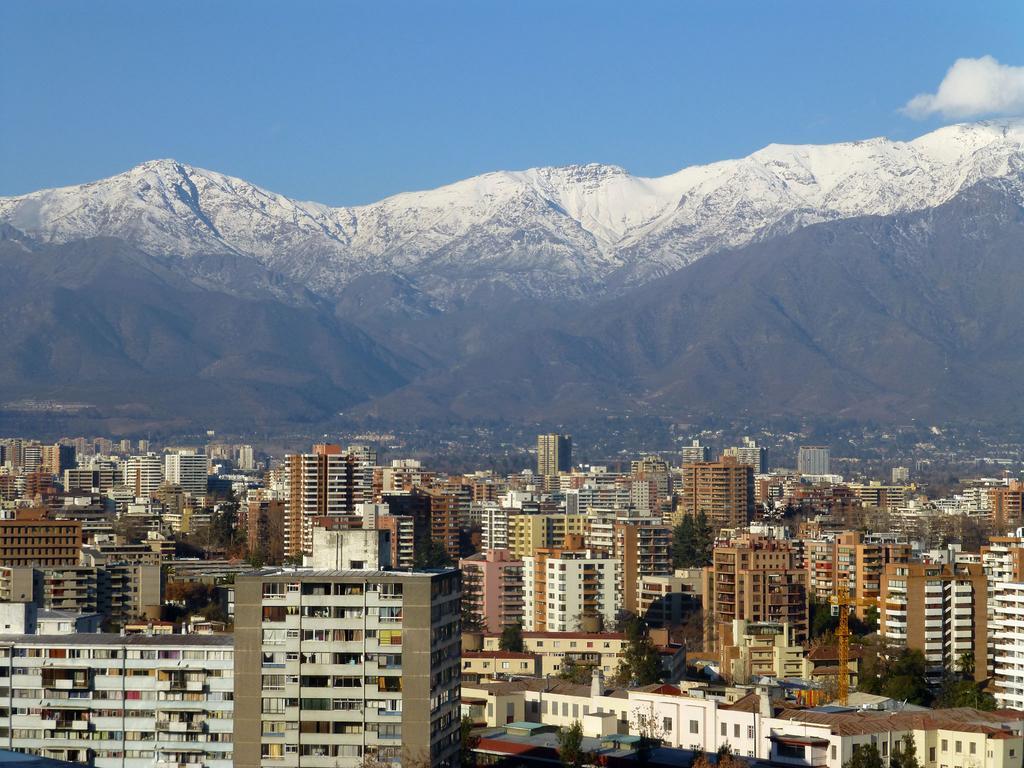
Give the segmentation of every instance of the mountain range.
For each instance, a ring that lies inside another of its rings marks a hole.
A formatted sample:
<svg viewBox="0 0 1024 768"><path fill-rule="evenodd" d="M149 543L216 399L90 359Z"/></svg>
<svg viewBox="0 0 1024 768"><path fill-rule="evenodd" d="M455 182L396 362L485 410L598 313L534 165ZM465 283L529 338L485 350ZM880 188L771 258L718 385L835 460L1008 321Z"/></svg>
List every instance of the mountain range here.
<svg viewBox="0 0 1024 768"><path fill-rule="evenodd" d="M582 418L606 411L688 413L739 411L888 419L914 414L957 419L1020 415L1024 376L1015 298L1024 290L1024 123L1009 121L948 126L906 143L880 139L821 146L771 145L745 158L692 167L661 178L637 178L614 166L590 165L491 173L430 191L401 194L371 205L340 208L292 200L237 179L169 160L149 162L106 180L0 199L1 314L8 332L9 363L0 374L0 400L34 397L91 402L108 413L170 423L254 418L268 424L317 421L342 411L397 420Z"/></svg>

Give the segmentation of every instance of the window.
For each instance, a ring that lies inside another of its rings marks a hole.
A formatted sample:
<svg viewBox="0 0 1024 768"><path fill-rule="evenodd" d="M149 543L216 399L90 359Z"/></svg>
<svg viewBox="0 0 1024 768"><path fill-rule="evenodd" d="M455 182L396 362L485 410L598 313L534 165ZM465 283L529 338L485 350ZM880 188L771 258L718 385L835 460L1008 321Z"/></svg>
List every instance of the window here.
<svg viewBox="0 0 1024 768"><path fill-rule="evenodd" d="M748 726L747 729L747 738L752 740L755 736L755 730L754 726Z"/></svg>
<svg viewBox="0 0 1024 768"><path fill-rule="evenodd" d="M695 720L690 720L689 725L689 730L690 734L699 734L699 721Z"/></svg>
<svg viewBox="0 0 1024 768"><path fill-rule="evenodd" d="M836 760L837 756L837 748L834 744L831 747L831 758L832 760Z"/></svg>
<svg viewBox="0 0 1024 768"><path fill-rule="evenodd" d="M720 727L721 736L726 738L727 734L727 724L723 722Z"/></svg>
<svg viewBox="0 0 1024 768"><path fill-rule="evenodd" d="M976 754L976 744L973 742L969 742L969 754L973 755Z"/></svg>
<svg viewBox="0 0 1024 768"><path fill-rule="evenodd" d="M936 751L935 747L929 747L929 762L934 763L936 758Z"/></svg>
<svg viewBox="0 0 1024 768"><path fill-rule="evenodd" d="M734 724L733 731L734 729L734 738L738 739L740 736L740 725L738 724Z"/></svg>
<svg viewBox="0 0 1024 768"><path fill-rule="evenodd" d="M955 742L955 751L957 754L962 753L962 742L958 740L958 741Z"/></svg>
<svg viewBox="0 0 1024 768"><path fill-rule="evenodd" d="M671 717L663 717L663 731L667 734L671 733L673 726L673 722Z"/></svg>
<svg viewBox="0 0 1024 768"><path fill-rule="evenodd" d="M948 744L948 740L944 739L941 742L941 748L943 752L948 752L949 750Z"/></svg>

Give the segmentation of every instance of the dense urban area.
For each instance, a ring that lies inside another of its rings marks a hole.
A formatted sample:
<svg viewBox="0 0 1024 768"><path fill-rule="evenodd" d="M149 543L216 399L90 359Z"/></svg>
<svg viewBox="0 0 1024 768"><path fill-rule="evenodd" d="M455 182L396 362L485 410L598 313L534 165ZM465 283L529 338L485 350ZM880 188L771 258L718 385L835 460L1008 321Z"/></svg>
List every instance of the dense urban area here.
<svg viewBox="0 0 1024 768"><path fill-rule="evenodd" d="M78 437L50 443L26 437L0 439L0 677L0 744L11 750L103 768L213 768L474 765L915 766L1019 767L1024 756L1024 490L1015 463L993 448L969 461L942 448L943 430L926 427L929 443L915 437L899 465L830 445L797 444L792 433L770 450L752 436L724 443L724 431L695 431L674 450L632 455L555 432L471 466L464 450L437 461L402 456L403 441L388 433L270 455L265 447L206 440L184 445Z"/></svg>

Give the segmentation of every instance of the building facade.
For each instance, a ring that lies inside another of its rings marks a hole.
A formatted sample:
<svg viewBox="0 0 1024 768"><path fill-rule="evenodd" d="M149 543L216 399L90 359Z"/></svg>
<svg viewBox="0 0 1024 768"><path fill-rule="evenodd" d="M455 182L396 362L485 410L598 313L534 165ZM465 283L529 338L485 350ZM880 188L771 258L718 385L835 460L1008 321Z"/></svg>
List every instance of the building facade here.
<svg viewBox="0 0 1024 768"><path fill-rule="evenodd" d="M236 734L234 767L354 768L368 760L400 764L457 765L459 750L460 663L460 576L451 569L427 572L343 571L263 571L235 580L235 632L237 660L235 718L252 726Z"/></svg>

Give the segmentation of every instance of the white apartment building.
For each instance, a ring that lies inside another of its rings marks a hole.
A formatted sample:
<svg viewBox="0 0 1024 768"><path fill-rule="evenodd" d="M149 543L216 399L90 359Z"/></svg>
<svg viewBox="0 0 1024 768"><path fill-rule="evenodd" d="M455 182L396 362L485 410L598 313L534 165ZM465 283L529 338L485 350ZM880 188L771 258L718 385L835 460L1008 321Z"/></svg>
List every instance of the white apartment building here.
<svg viewBox="0 0 1024 768"><path fill-rule="evenodd" d="M509 525L509 509L495 502L479 502L474 504L478 507L482 532L482 550L497 549L509 549L508 529Z"/></svg>
<svg viewBox="0 0 1024 768"><path fill-rule="evenodd" d="M164 477L166 481L180 486L184 492L196 496L205 496L207 492L207 486L209 470L207 455L186 451L176 451L164 455Z"/></svg>
<svg viewBox="0 0 1024 768"><path fill-rule="evenodd" d="M581 617L592 614L601 615L606 626L612 626L615 620L618 602L616 585L619 579L619 561L607 555L595 553L589 550L563 552L553 555L538 553L523 558L525 628L530 631L576 631L580 629Z"/></svg>
<svg viewBox="0 0 1024 768"><path fill-rule="evenodd" d="M998 707L1024 710L1024 583L997 582L992 596L991 643L991 658L994 677L995 697Z"/></svg>
<svg viewBox="0 0 1024 768"><path fill-rule="evenodd" d="M66 635L0 635L0 688L5 692L0 701L0 745L8 749L104 768L233 768L233 637L225 635L161 635L70 634Z"/></svg>
<svg viewBox="0 0 1024 768"><path fill-rule="evenodd" d="M123 466L122 474L125 486L129 488L136 498L151 496L164 481L164 464L156 454L148 453L127 458Z"/></svg>

